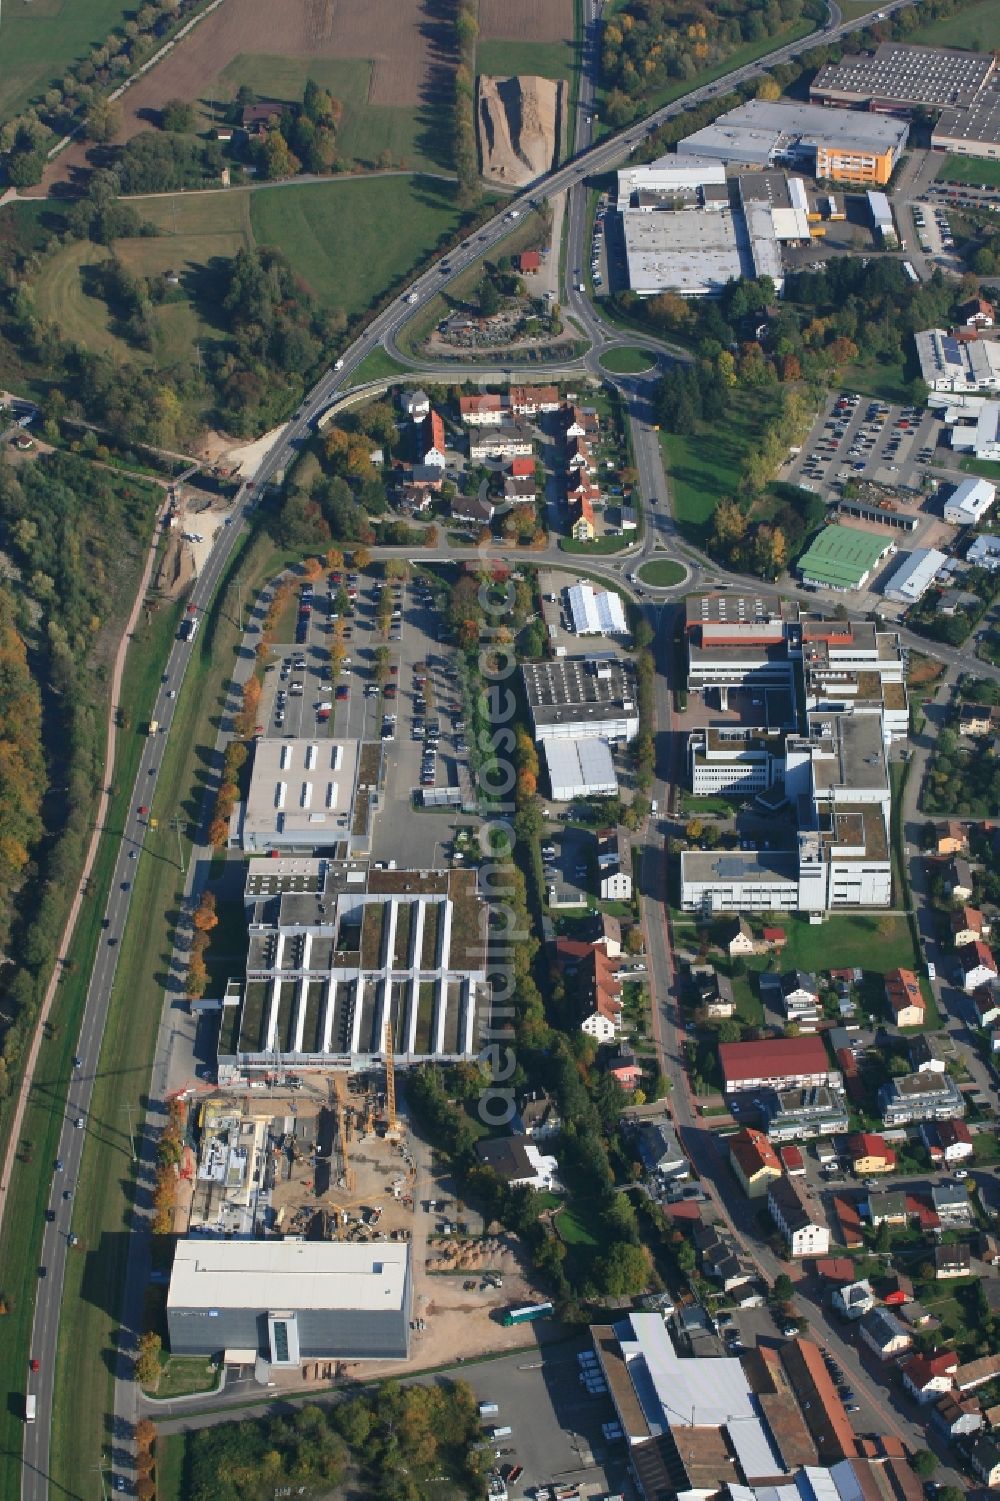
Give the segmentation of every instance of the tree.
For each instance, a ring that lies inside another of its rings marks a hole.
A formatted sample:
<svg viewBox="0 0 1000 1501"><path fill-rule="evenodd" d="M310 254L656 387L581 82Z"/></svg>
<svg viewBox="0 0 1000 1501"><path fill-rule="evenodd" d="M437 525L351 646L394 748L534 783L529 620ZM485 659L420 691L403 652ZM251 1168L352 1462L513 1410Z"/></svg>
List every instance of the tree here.
<svg viewBox="0 0 1000 1501"><path fill-rule="evenodd" d="M782 1273L776 1277L772 1290L775 1301L783 1304L790 1301L794 1292L794 1286L788 1274Z"/></svg>
<svg viewBox="0 0 1000 1501"><path fill-rule="evenodd" d="M86 131L91 140L102 143L110 142L120 133L123 121L123 110L120 101L108 99L102 96L95 101L88 111L85 123Z"/></svg>
<svg viewBox="0 0 1000 1501"><path fill-rule="evenodd" d="M161 113L161 126L166 131L176 133L186 133L193 130L195 122L194 110L190 104L180 98L175 98L168 101L163 107Z"/></svg>
<svg viewBox="0 0 1000 1501"><path fill-rule="evenodd" d="M775 79L769 76L764 76L758 85L756 91L756 97L761 100L769 102L777 101L781 96L781 88Z"/></svg>
<svg viewBox="0 0 1000 1501"><path fill-rule="evenodd" d="M160 1336L154 1332L148 1331L140 1335L138 1343L138 1353L135 1366L136 1376L141 1384L150 1385L158 1379L160 1372L160 1354L162 1343Z"/></svg>
<svg viewBox="0 0 1000 1501"><path fill-rule="evenodd" d="M910 1460L911 1466L920 1480L927 1481L932 1477L938 1466L938 1459L929 1449L920 1449L913 1453Z"/></svg>
<svg viewBox="0 0 1000 1501"><path fill-rule="evenodd" d="M876 1232L875 1243L875 1249L881 1254L888 1252L891 1248L891 1229L888 1221L883 1220L879 1225Z"/></svg>

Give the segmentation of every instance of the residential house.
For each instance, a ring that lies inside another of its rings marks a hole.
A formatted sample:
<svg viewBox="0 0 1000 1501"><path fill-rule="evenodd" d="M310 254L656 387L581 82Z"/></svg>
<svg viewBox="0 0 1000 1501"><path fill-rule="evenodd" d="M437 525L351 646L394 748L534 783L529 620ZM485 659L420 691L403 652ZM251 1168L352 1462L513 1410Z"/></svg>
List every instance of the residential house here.
<svg viewBox="0 0 1000 1501"><path fill-rule="evenodd" d="M901 1272L893 1272L887 1276L879 1279L877 1290L881 1301L887 1306L896 1308L901 1307L913 1299L913 1284L910 1278Z"/></svg>
<svg viewBox="0 0 1000 1501"><path fill-rule="evenodd" d="M443 488L445 477L444 471L441 467L434 464L414 463L410 471L410 479L414 484L427 487L436 493L440 493Z"/></svg>
<svg viewBox="0 0 1000 1501"><path fill-rule="evenodd" d="M964 1183L934 1183L931 1188L931 1203L934 1207L934 1211L941 1223L941 1229L960 1229L971 1224L971 1210Z"/></svg>
<svg viewBox="0 0 1000 1501"><path fill-rule="evenodd" d="M726 949L731 957L743 957L755 953L756 947L752 928L744 917L736 916L726 923L720 944Z"/></svg>
<svg viewBox="0 0 1000 1501"><path fill-rule="evenodd" d="M902 1365L903 1384L919 1404L924 1405L939 1401L942 1396L952 1391L953 1377L959 1363L957 1353L949 1350L929 1354L916 1354Z"/></svg>
<svg viewBox="0 0 1000 1501"><path fill-rule="evenodd" d="M544 413L557 412L561 405L557 386L537 386L514 385L510 387L509 402L511 412L517 417L534 417Z"/></svg>
<svg viewBox="0 0 1000 1501"><path fill-rule="evenodd" d="M832 1208L836 1217L841 1241L848 1250L861 1248L864 1243L862 1222L858 1207L858 1201L842 1195L833 1195L831 1202Z"/></svg>
<svg viewBox="0 0 1000 1501"><path fill-rule="evenodd" d="M405 515L418 515L426 513L432 506L434 499L434 493L431 487L424 485L410 483L405 481L396 488L396 501L400 511Z"/></svg>
<svg viewBox="0 0 1000 1501"><path fill-rule="evenodd" d="M732 981L729 977L718 973L713 965L692 965L689 970L689 983L694 994L696 1005L704 1010L706 1017L712 1019L727 1019L733 1016L735 1007Z"/></svg>
<svg viewBox="0 0 1000 1501"><path fill-rule="evenodd" d="M521 274L534 274L540 269L542 261L541 253L537 250L526 250L515 255L512 260L516 270Z"/></svg>
<svg viewBox="0 0 1000 1501"><path fill-rule="evenodd" d="M567 440L578 438L592 437L599 432L599 420L596 413L592 410L573 405L565 409L564 418L565 422L564 433Z"/></svg>
<svg viewBox="0 0 1000 1501"><path fill-rule="evenodd" d="M968 862L960 857L954 857L946 867L944 880L946 892L955 900L961 903L967 903L972 896L974 887L971 868Z"/></svg>
<svg viewBox="0 0 1000 1501"><path fill-rule="evenodd" d="M457 495L451 502L451 515L453 520L481 526L489 526L496 509L488 497Z"/></svg>
<svg viewBox="0 0 1000 1501"><path fill-rule="evenodd" d="M990 735L1000 724L1000 706L969 704L964 703L959 706L958 715L958 728L960 734L976 738L980 738Z"/></svg>
<svg viewBox="0 0 1000 1501"><path fill-rule="evenodd" d="M947 1063L947 1056L945 1052L944 1040L932 1033L924 1033L910 1039L908 1043L908 1054L912 1068L917 1072L927 1072L942 1073L946 1071Z"/></svg>
<svg viewBox="0 0 1000 1501"><path fill-rule="evenodd" d="M976 989L971 998L971 1004L974 1023L980 1027L993 1027L1000 1017L1000 986L995 980Z"/></svg>
<svg viewBox="0 0 1000 1501"><path fill-rule="evenodd" d="M767 948L780 953L787 944L787 933L782 927L764 927L762 934L762 941Z"/></svg>
<svg viewBox="0 0 1000 1501"><path fill-rule="evenodd" d="M957 955L962 972L962 983L967 993L971 993L980 987L988 984L997 978L997 967L990 948L979 938L971 943L965 944L958 948Z"/></svg>
<svg viewBox="0 0 1000 1501"><path fill-rule="evenodd" d="M840 1087L841 1073L831 1067L822 1038L818 1036L801 1036L793 1038L775 1038L759 1041L719 1044L719 1055L724 1087L727 1093L770 1086L777 1090L824 1085Z"/></svg>
<svg viewBox="0 0 1000 1501"><path fill-rule="evenodd" d="M961 1119L938 1121L935 1127L943 1161L949 1165L962 1162L974 1155L974 1143L969 1129Z"/></svg>
<svg viewBox="0 0 1000 1501"><path fill-rule="evenodd" d="M538 494L537 485L534 477L516 477L507 475L504 479L504 500L511 504L533 504L537 500Z"/></svg>
<svg viewBox="0 0 1000 1501"><path fill-rule="evenodd" d="M956 1389L965 1395L1000 1377L1000 1354L995 1353L977 1359L962 1365L956 1370L954 1379Z"/></svg>
<svg viewBox="0 0 1000 1501"><path fill-rule="evenodd" d="M979 1360L970 1360L955 1371L955 1388L964 1396L980 1387L985 1387L987 1381L995 1381L1000 1374L1000 1355L980 1355Z"/></svg>
<svg viewBox="0 0 1000 1501"><path fill-rule="evenodd" d="M713 1226L717 1239L716 1243L701 1250L701 1270L703 1275L721 1284L723 1292L728 1293L753 1281L756 1275L756 1269L753 1263L741 1255L737 1244L728 1234Z"/></svg>
<svg viewBox="0 0 1000 1501"><path fill-rule="evenodd" d="M898 968L886 974L884 985L886 1004L897 1026L906 1027L923 1025L926 1008L915 973L907 969Z"/></svg>
<svg viewBox="0 0 1000 1501"><path fill-rule="evenodd" d="M608 1073L612 1075L629 1094L641 1085L643 1076L642 1066L638 1061L632 1048L623 1044L614 1056L608 1059L605 1066Z"/></svg>
<svg viewBox="0 0 1000 1501"><path fill-rule="evenodd" d="M446 465L446 443L444 423L439 413L431 409L420 425L418 449L421 462L427 466L443 469Z"/></svg>
<svg viewBox="0 0 1000 1501"><path fill-rule="evenodd" d="M415 390L404 390L400 398L401 409L406 416L414 421L421 421L430 414L430 399L423 390L417 389Z"/></svg>
<svg viewBox="0 0 1000 1501"><path fill-rule="evenodd" d="M814 1273L822 1279L833 1284L843 1286L855 1281L855 1263L847 1257L818 1258L814 1265Z"/></svg>
<svg viewBox="0 0 1000 1501"><path fill-rule="evenodd" d="M572 522L571 531L573 539L577 541L593 541L596 536L596 521L592 503L586 499L579 501L576 514Z"/></svg>
<svg viewBox="0 0 1000 1501"><path fill-rule="evenodd" d="M865 1278L834 1289L831 1298L833 1308L845 1318L853 1321L861 1318L875 1307L876 1301L870 1282Z"/></svg>
<svg viewBox="0 0 1000 1501"><path fill-rule="evenodd" d="M880 1087L878 1099L884 1125L890 1128L919 1121L948 1119L964 1116L966 1109L964 1097L948 1073L918 1072L892 1078Z"/></svg>
<svg viewBox="0 0 1000 1501"><path fill-rule="evenodd" d="M637 1146L642 1163L648 1173L654 1173L671 1178L683 1178L689 1175L690 1165L680 1145L674 1129L667 1119L642 1121L636 1131Z"/></svg>
<svg viewBox="0 0 1000 1501"><path fill-rule="evenodd" d="M579 972L579 988L585 1012L581 1027L584 1033L602 1043L612 1042L617 1037L621 1023L621 983L617 977L617 962L612 960L597 946L592 946L590 954L581 964Z"/></svg>
<svg viewBox="0 0 1000 1501"><path fill-rule="evenodd" d="M528 1186L542 1190L561 1191L561 1185L558 1178L558 1165L556 1157L542 1154L537 1146L525 1138L510 1136L500 1138L480 1140L476 1146L476 1152L482 1164L491 1168L510 1187Z"/></svg>
<svg viewBox="0 0 1000 1501"><path fill-rule="evenodd" d="M966 326L980 329L993 327L995 322L995 310L993 304L980 297L976 297L964 302L958 309L958 320Z"/></svg>
<svg viewBox="0 0 1000 1501"><path fill-rule="evenodd" d="M949 1441L976 1433L982 1429L984 1420L983 1413L979 1403L973 1398L963 1398L950 1392L940 1399L931 1415L931 1425Z"/></svg>
<svg viewBox="0 0 1000 1501"><path fill-rule="evenodd" d="M528 478L535 479L536 469L534 457L514 456L507 466L507 472L514 478Z"/></svg>
<svg viewBox="0 0 1000 1501"><path fill-rule="evenodd" d="M240 121L241 127L248 136L255 139L262 139L270 126L280 121L284 113L285 107L282 103L265 101L243 106Z"/></svg>
<svg viewBox="0 0 1000 1501"><path fill-rule="evenodd" d="M534 1091L522 1099L517 1107L517 1111L511 1123L515 1133L530 1139L543 1139L557 1135L563 1127L555 1101L544 1091Z"/></svg>
<svg viewBox="0 0 1000 1501"><path fill-rule="evenodd" d="M997 1266L1000 1262L1000 1238L988 1231L984 1231L979 1234L976 1244L976 1253L980 1260L991 1266Z"/></svg>
<svg viewBox="0 0 1000 1501"><path fill-rule="evenodd" d="M819 994L815 976L800 970L794 970L781 977L781 989L784 1011L789 1020L798 1023L814 1023L819 1018Z"/></svg>
<svg viewBox="0 0 1000 1501"><path fill-rule="evenodd" d="M629 848L620 830L612 828L597 831L597 853L599 894L602 900L630 901L632 896L632 873L624 867L622 858L623 852L628 856Z"/></svg>
<svg viewBox="0 0 1000 1501"><path fill-rule="evenodd" d="M459 397L459 415L464 425L477 427L492 426L499 426L505 421L509 410L503 397L492 392Z"/></svg>
<svg viewBox="0 0 1000 1501"><path fill-rule="evenodd" d="M569 507L577 507L586 502L592 507L600 502L601 498L600 487L583 474L574 474L567 477L566 488L566 500Z"/></svg>
<svg viewBox="0 0 1000 1501"><path fill-rule="evenodd" d="M571 439L567 444L566 455L566 470L571 474L575 472L590 474L596 467L589 447L585 440L581 438Z"/></svg>
<svg viewBox="0 0 1000 1501"><path fill-rule="evenodd" d="M492 459L507 459L519 456L531 456L533 449L533 440L529 429L521 423L494 427L486 427L471 430L469 437L469 457L476 462Z"/></svg>
<svg viewBox="0 0 1000 1501"><path fill-rule="evenodd" d="M787 1254L793 1258L828 1254L830 1240L829 1229L793 1180L783 1176L770 1184L768 1191L768 1207L772 1217L784 1236Z"/></svg>
<svg viewBox="0 0 1000 1501"><path fill-rule="evenodd" d="M967 905L949 913L949 919L953 944L957 947L983 940L989 936L991 925L982 912L975 908Z"/></svg>
<svg viewBox="0 0 1000 1501"><path fill-rule="evenodd" d="M618 918L597 910L592 913L581 932L581 936L588 942L601 944L609 958L621 957L622 949L621 945L622 937L621 924Z"/></svg>
<svg viewBox="0 0 1000 1501"><path fill-rule="evenodd" d="M785 1173L791 1177L806 1175L806 1165L802 1152L797 1146L789 1145L783 1145L779 1150L779 1156Z"/></svg>
<svg viewBox="0 0 1000 1501"><path fill-rule="evenodd" d="M879 1192L870 1192L867 1199L869 1219L872 1226L876 1228L884 1222L892 1226L905 1226L908 1221L908 1216L905 1192L900 1191L883 1191Z"/></svg>
<svg viewBox="0 0 1000 1501"><path fill-rule="evenodd" d="M963 1244L943 1244L935 1247L933 1254L936 1280L943 1280L971 1275L971 1252L969 1247Z"/></svg>
<svg viewBox="0 0 1000 1501"><path fill-rule="evenodd" d="M766 1196L771 1183L782 1176L781 1162L764 1132L746 1127L729 1140L730 1162L734 1173L748 1197L755 1198Z"/></svg>
<svg viewBox="0 0 1000 1501"><path fill-rule="evenodd" d="M937 855L942 856L948 856L958 854L967 854L969 849L967 832L963 824L957 820L948 820L937 828Z"/></svg>
<svg viewBox="0 0 1000 1501"><path fill-rule="evenodd" d="M861 1338L878 1359L886 1361L906 1352L912 1348L913 1336L907 1327L888 1309L877 1307L872 1309L862 1317L859 1327Z"/></svg>
<svg viewBox="0 0 1000 1501"><path fill-rule="evenodd" d="M990 1488L1000 1487L1000 1442L985 1433L977 1433L962 1444L962 1454L975 1474Z"/></svg>
<svg viewBox="0 0 1000 1501"><path fill-rule="evenodd" d="M899 1306L899 1317L912 1329L922 1329L930 1331L939 1327L940 1320L929 1312L919 1301L913 1301Z"/></svg>
<svg viewBox="0 0 1000 1501"><path fill-rule="evenodd" d="M896 1154L893 1148L889 1147L881 1135L861 1132L852 1134L848 1139L847 1147L855 1174L860 1178L892 1172L896 1165Z"/></svg>

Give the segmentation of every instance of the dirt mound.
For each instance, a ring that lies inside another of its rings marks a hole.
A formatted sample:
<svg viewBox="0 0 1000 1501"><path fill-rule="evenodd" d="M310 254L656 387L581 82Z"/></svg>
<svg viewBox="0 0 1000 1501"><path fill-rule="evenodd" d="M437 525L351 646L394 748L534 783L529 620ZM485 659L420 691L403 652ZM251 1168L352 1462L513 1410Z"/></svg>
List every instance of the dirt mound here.
<svg viewBox="0 0 1000 1501"><path fill-rule="evenodd" d="M565 88L564 83L533 75L521 75L504 78L481 75L478 81L477 112L483 178L513 186L523 186L552 169L556 162Z"/></svg>

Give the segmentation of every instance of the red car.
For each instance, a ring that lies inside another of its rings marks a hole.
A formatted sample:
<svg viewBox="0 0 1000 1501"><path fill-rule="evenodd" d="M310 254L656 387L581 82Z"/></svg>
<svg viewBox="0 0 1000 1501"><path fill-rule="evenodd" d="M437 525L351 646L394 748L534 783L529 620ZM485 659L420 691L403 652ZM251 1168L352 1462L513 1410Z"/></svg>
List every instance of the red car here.
<svg viewBox="0 0 1000 1501"><path fill-rule="evenodd" d="M149 810L148 805L140 805L138 809L139 816L144 816L148 814Z"/></svg>
<svg viewBox="0 0 1000 1501"><path fill-rule="evenodd" d="M31 1371L37 1373L40 1369L40 1361L36 1358L32 1358L30 1362L30 1367Z"/></svg>

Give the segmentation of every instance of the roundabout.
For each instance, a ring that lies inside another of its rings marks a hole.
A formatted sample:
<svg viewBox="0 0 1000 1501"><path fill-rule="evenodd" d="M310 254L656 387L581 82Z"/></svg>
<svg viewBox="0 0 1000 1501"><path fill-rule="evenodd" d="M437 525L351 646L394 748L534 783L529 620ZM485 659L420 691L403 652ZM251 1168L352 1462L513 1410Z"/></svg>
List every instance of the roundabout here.
<svg viewBox="0 0 1000 1501"><path fill-rule="evenodd" d="M683 564L668 558L655 558L642 564L636 571L636 579L645 585L657 588L671 588L683 583L688 578L688 570Z"/></svg>
<svg viewBox="0 0 1000 1501"><path fill-rule="evenodd" d="M602 369L612 374L641 374L651 369L658 363L656 354L640 347L627 345L616 345L604 351L599 357L599 363Z"/></svg>

